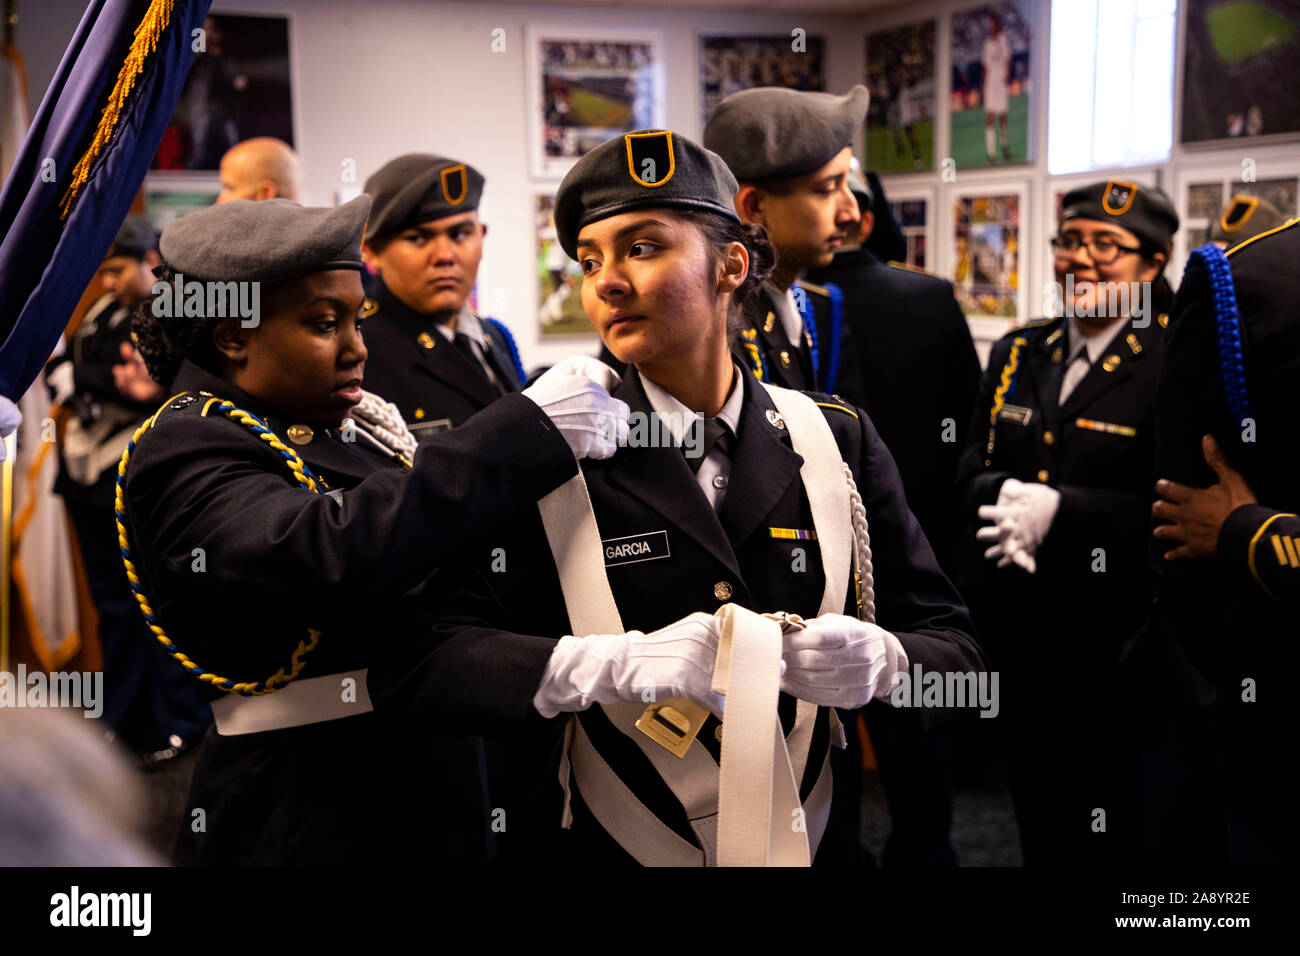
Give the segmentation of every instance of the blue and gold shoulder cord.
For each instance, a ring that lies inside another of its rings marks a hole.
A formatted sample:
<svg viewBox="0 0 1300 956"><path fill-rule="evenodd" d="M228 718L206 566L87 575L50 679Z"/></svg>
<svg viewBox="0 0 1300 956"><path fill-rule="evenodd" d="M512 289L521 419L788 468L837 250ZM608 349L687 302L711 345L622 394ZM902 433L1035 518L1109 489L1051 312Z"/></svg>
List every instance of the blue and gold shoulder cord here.
<svg viewBox="0 0 1300 956"><path fill-rule="evenodd" d="M990 467L995 443L996 427L998 416L1004 405L1007 396L1014 393L1020 370L1020 351L1028 343L1028 339L1018 335L1014 340L1006 363L1001 373L999 384L994 394L990 410L988 439L986 449L985 467Z"/></svg>
<svg viewBox="0 0 1300 956"><path fill-rule="evenodd" d="M502 335L509 351L513 366L521 388L526 384L526 375L515 339L505 324L494 318L484 316L484 321L497 329Z"/></svg>
<svg viewBox="0 0 1300 956"><path fill-rule="evenodd" d="M231 694L255 696L273 693L297 678L305 665L307 656L319 644L320 632L309 628L309 636L298 644L292 655L288 670L282 668L266 679L255 682L238 682L207 671L187 657L174 643L157 620L133 562L125 522L126 511L124 489L125 477L131 454L139 441L155 424L160 414L188 393L179 393L168 400L134 432L119 462L115 494L115 517L120 551L131 589L150 630L172 658L198 679ZM231 420L246 427L280 454L295 481L302 487L316 494L322 493L323 481L313 475L295 451L286 445L257 417L225 400L212 396L205 406L202 414L205 418L214 406Z"/></svg>

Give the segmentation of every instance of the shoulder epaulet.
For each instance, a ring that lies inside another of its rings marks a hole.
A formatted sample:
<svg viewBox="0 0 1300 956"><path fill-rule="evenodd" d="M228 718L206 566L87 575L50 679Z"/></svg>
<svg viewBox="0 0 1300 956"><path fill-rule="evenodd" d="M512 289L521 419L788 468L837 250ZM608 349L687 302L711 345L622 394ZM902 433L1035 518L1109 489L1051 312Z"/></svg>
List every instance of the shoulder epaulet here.
<svg viewBox="0 0 1300 956"><path fill-rule="evenodd" d="M933 278L940 278L940 277L921 268L912 264L895 260L889 260L886 264L891 267L908 271Z"/></svg>
<svg viewBox="0 0 1300 956"><path fill-rule="evenodd" d="M823 286L808 282L804 280L796 280L796 284L806 291L811 292L829 298L831 294L829 290Z"/></svg>
<svg viewBox="0 0 1300 956"><path fill-rule="evenodd" d="M1300 217L1296 217L1279 226L1261 233L1246 240L1228 249L1226 253L1229 257L1261 239L1281 232L1300 224Z"/></svg>
<svg viewBox="0 0 1300 956"><path fill-rule="evenodd" d="M1059 320L1056 318L1044 318L1035 320L1013 328L1007 331L1001 338L1005 338L1043 327Z"/></svg>
<svg viewBox="0 0 1300 956"><path fill-rule="evenodd" d="M366 296L358 316L362 318L367 318L375 314L379 311L379 305L377 301Z"/></svg>
<svg viewBox="0 0 1300 956"><path fill-rule="evenodd" d="M821 408L834 410L845 414L851 416L856 419L860 419L860 415L852 405L837 395L822 395L814 397L815 404Z"/></svg>

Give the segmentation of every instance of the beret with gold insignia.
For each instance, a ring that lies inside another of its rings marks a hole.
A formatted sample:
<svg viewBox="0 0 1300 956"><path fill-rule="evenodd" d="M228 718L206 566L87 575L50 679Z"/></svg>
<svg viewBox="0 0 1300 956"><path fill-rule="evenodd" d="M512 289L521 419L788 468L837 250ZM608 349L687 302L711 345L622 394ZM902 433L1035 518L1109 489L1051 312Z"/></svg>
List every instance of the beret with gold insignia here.
<svg viewBox="0 0 1300 956"><path fill-rule="evenodd" d="M1168 196L1160 188L1116 180L1110 180L1073 189L1066 194L1063 201L1061 220L1062 224L1071 219L1084 218L1107 222L1129 230L1149 249L1165 252L1179 226L1179 218Z"/></svg>
<svg viewBox="0 0 1300 956"><path fill-rule="evenodd" d="M587 153L569 171L556 194L554 218L559 243L570 257L577 259L577 238L582 228L593 222L639 208L681 207L705 210L739 221L732 202L738 185L721 157L675 132L663 130L637 130L612 139Z"/></svg>
<svg viewBox="0 0 1300 956"><path fill-rule="evenodd" d="M1283 224L1287 218L1268 200L1245 194L1239 194L1234 196L1217 221L1212 223L1208 232L1208 240L1233 245L1239 243Z"/></svg>
<svg viewBox="0 0 1300 956"><path fill-rule="evenodd" d="M400 156L388 162L366 180L363 191L373 199L373 211L368 227L368 238L379 239L415 225L475 210L479 207L485 180L481 173L464 162L430 154L413 153Z"/></svg>

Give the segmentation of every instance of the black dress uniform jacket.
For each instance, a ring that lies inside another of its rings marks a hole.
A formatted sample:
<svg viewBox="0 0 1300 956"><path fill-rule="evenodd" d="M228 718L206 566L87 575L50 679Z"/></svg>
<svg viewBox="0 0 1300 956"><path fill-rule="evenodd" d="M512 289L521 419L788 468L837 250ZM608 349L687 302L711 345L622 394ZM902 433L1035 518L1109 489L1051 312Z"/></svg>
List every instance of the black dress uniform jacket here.
<svg viewBox="0 0 1300 956"><path fill-rule="evenodd" d="M787 431L768 420L774 409L765 391L742 368L744 398L726 495L718 515L702 492L680 449L669 447L625 447L607 461L585 461L583 466L601 537L647 541L653 557L628 564L607 559L608 578L625 628L650 632L697 610L712 613L729 601L760 612L784 610L810 617L818 614L824 580L816 542L777 538L770 529L810 530L814 527L799 472L802 459L793 451ZM939 569L919 526L908 510L894 462L865 414L825 396L815 395L861 490L870 527L878 624L897 635L913 664L941 671L977 672L985 666L960 596ZM559 581L540 519L531 516L480 556L458 602L465 617L513 631L559 637L571 632ZM542 852L554 859L596 864L630 864L631 858L604 832L573 789L573 830L560 830L560 792L554 763L523 778L535 789L527 827L510 826L508 840L526 856ZM695 840L681 807L638 750L595 707L582 718L593 743L635 793L684 839ZM847 814L835 805L817 859L821 864L859 862L857 834L846 827ZM951 718L951 711L897 710L877 701L870 708L897 733L913 733ZM830 745L827 710L819 712L801 792L807 798ZM634 415L652 410L634 368L613 394L628 403ZM715 719L711 717L695 741L718 756ZM782 694L780 710L787 732L792 725L795 700ZM556 718L551 753L565 717ZM522 771L526 761L517 757L514 766ZM517 793L503 802L526 800Z"/></svg>
<svg viewBox="0 0 1300 956"><path fill-rule="evenodd" d="M479 650L474 632L440 633L431 618L441 598L434 567L461 559L483 532L510 521L575 472L574 456L544 414L525 397L506 397L469 428L448 433L418 450L409 474L388 458L321 427L306 433L288 419L187 361L173 387L184 395L169 401L131 454L125 488L131 550L158 620L183 652L208 671L240 681L262 680L284 665L311 627L322 633L300 676L304 679L367 667L375 712L294 728L236 736L208 735L193 776L190 803L177 847L178 862L213 864L334 864L385 861L397 853L464 863L482 862L487 851L482 769L477 746L460 741L438 748L437 737L463 737L529 718L533 693L553 643L505 636L493 642L491 656ZM313 493L295 483L279 453L244 427L213 410L204 416L210 395L224 397L262 419L339 498ZM195 831L195 810L203 810L204 829ZM222 693L204 684L210 699Z"/></svg>
<svg viewBox="0 0 1300 956"><path fill-rule="evenodd" d="M965 515L962 588L1001 681L1003 713L1019 745L1020 782L1052 801L1072 801L1070 810L1049 819L1050 835L1021 823L1026 862L1060 861L1062 844L1081 839L1091 851L1088 813L1098 805L1111 809L1111 833L1119 824L1112 796L1096 789L1121 758L1103 750L1105 705L1084 708L1085 698L1098 702L1111 692L1121 645L1140 628L1150 611L1155 589L1146 564L1155 457L1154 401L1166 330L1157 320L1140 329L1126 322L1061 406L1058 402L1068 343L1068 320L1060 318L1013 331L995 343L981 382L968 442L959 467L960 496ZM1059 509L1036 555L1037 571L1032 576L1013 564L1001 569L983 555L989 544L975 539L978 506L996 503L1002 482L1009 478L1048 484L1060 492ZM1026 340L1019 350L1019 370L995 420L992 450L988 448L991 408L1016 338ZM1013 759L1013 787L1017 786L1017 761Z"/></svg>
<svg viewBox="0 0 1300 956"><path fill-rule="evenodd" d="M1173 542L1151 538L1152 565L1159 577L1159 625L1142 634L1132 664L1162 732L1150 738L1161 749L1205 765L1211 739L1222 800L1237 832L1230 830L1223 857L1221 831L1211 832L1201 809L1212 797L1190 808L1205 828L1198 838L1216 848L1211 863L1290 865L1297 848L1296 816L1285 762L1277 753L1278 732L1294 720L1287 675L1295 674L1297 618L1294 602L1283 599L1282 580L1299 576L1282 536L1295 536L1295 519L1278 518L1263 527L1272 512L1300 513L1300 406L1295 384L1300 380L1300 273L1300 223L1293 223L1232 248L1228 256L1236 294L1250 422L1235 421L1225 397L1214 308L1208 277L1202 266L1189 269L1170 318L1168 350L1156 403L1157 476L1199 488L1218 482L1204 461L1200 437L1213 433L1230 465L1241 473L1263 507L1245 507L1232 514L1221 531L1219 560L1166 562L1160 557ZM1254 700L1244 699L1247 679L1255 682ZM1278 534L1284 568L1271 535Z"/></svg>
<svg viewBox="0 0 1300 956"><path fill-rule="evenodd" d="M808 273L810 282L838 285L844 297L845 351L835 392L849 403L865 408L899 467L910 506L946 571L954 573L959 518L952 494L958 461L967 443L981 369L965 317L956 301L949 282L903 266L884 263L867 248L838 253L830 266Z"/></svg>
<svg viewBox="0 0 1300 956"><path fill-rule="evenodd" d="M364 376L364 387L396 405L416 437L423 441L428 435L457 426L504 394L486 375L480 365L440 334L429 317L416 312L395 296L381 279L376 280L370 299L375 304L367 316L364 333L368 355ZM484 320L483 329L491 344L489 359L509 392L520 388L509 346L500 331Z"/></svg>

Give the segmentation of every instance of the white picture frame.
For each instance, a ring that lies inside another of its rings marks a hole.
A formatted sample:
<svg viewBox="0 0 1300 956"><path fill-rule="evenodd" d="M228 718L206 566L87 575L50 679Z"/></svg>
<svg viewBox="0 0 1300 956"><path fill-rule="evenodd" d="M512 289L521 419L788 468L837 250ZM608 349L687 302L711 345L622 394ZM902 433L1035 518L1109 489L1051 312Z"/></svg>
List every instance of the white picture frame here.
<svg viewBox="0 0 1300 956"><path fill-rule="evenodd" d="M953 283L954 292L965 313L977 346L995 341L1012 328L1028 320L1027 278L1033 275L1033 252L1024 248L1032 211L1029 183L1022 179L999 179L967 184L954 184L946 191L942 221L944 277ZM975 202L1014 199L1014 226L1003 225L1000 236L991 228L995 223L988 215L987 203L973 209L979 230L972 230L969 223L959 223L958 208ZM978 243L987 254L964 255L959 242L961 238ZM1011 304L1012 308L1005 311L989 311L989 299ZM1007 255L1014 250L1014 268L1008 270ZM992 282L980 278L980 272L993 274ZM990 255L1001 259L992 262ZM1002 285L1004 276L1009 287Z"/></svg>
<svg viewBox="0 0 1300 956"><path fill-rule="evenodd" d="M585 152L622 133L639 128L661 128L665 127L664 38L661 31L645 29L580 29L532 23L526 27L526 73L529 167L532 178L544 181L559 180ZM602 123L597 113L604 108L610 118ZM571 57L571 63L558 57Z"/></svg>
<svg viewBox="0 0 1300 956"><path fill-rule="evenodd" d="M906 263L932 273L938 273L940 256L938 236L936 228L938 196L937 190L932 187L919 186L897 186L892 188L885 184L886 201L892 206L908 202L920 201L925 203L924 219L920 234L925 237L926 254L924 262L914 262L911 254L913 247L912 237L916 232L916 228L899 222L899 227L908 243L909 255ZM899 217L895 214L896 222Z"/></svg>

